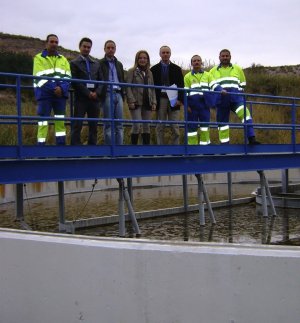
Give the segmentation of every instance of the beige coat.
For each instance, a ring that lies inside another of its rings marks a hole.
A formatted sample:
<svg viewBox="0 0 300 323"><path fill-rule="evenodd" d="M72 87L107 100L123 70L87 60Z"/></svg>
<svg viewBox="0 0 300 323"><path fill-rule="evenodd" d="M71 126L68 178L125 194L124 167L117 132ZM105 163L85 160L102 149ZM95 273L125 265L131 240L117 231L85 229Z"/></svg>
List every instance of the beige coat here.
<svg viewBox="0 0 300 323"><path fill-rule="evenodd" d="M133 103L137 106L142 106L143 104L143 94L144 88L142 87L128 87L127 90L127 103L129 104ZM129 69L127 74L126 81L127 83L138 84L143 84L144 86L144 79L141 71L137 68L132 68L130 69ZM148 91L150 107L149 107L151 110L151 106L156 105L156 100L155 89L153 88L148 88ZM147 85L154 85L152 72L149 69L148 76L148 80Z"/></svg>

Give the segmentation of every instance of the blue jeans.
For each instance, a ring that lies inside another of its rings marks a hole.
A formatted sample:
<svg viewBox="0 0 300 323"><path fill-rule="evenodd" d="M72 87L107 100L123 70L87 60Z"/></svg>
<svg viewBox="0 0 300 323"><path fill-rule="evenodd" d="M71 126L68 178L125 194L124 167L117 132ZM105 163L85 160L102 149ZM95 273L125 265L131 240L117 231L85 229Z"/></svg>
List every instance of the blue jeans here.
<svg viewBox="0 0 300 323"><path fill-rule="evenodd" d="M113 92L112 97L113 101L111 105L111 95L108 91L106 98L104 102L103 109L104 118L113 119L123 119L123 100L121 94ZM123 145L123 126L121 122L115 122L114 127L115 145ZM112 142L112 122L105 122L104 129L104 138L105 144L110 145Z"/></svg>

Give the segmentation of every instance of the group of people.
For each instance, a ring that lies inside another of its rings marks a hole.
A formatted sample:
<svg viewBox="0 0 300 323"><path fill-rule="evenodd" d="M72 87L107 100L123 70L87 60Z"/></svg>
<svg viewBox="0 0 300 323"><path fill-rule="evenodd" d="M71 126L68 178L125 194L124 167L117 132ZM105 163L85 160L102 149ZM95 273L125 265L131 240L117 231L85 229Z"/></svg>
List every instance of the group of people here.
<svg viewBox="0 0 300 323"><path fill-rule="evenodd" d="M35 95L38 103L37 112L40 117L50 117L53 109L56 141L56 145L64 145L66 141L66 130L64 120L66 109L66 103L70 86L74 89L74 118L72 122L71 145L80 145L83 120L86 114L89 126L88 145L97 145L97 120L100 115L100 106L103 110L103 118L108 120L104 122L104 144L123 145L123 124L119 121L114 122L114 131L112 135L111 119L123 119L123 107L125 98L133 121L131 132L131 143L136 145L139 141L140 132L143 145L150 144L150 126L147 120L152 120L152 112L156 110L157 120L170 121L171 137L171 144L178 145L180 136L179 128L180 110L184 105L184 91L176 89L185 88L187 97L188 137L188 144L196 144L205 145L210 144L210 135L209 126L211 109L216 107L216 116L218 124L219 138L221 144L228 144L230 139L229 134L229 120L231 110L246 124L248 143L252 145L259 144L255 137L251 115L244 103L244 98L240 93L244 90L246 83L244 72L238 65L232 64L230 50L222 49L219 56L220 64L213 67L209 72L202 70L202 58L198 55L194 55L191 59L191 71L184 76L181 68L170 61L171 49L167 46L162 46L159 51L161 61L151 67L149 53L145 50L141 50L136 53L134 65L125 75L122 63L115 57L116 45L114 41L109 40L104 43L104 57L98 61L90 56L92 45L92 40L86 37L81 39L79 43L79 56L70 62L62 55L58 53L58 46L59 40L57 35L49 34L46 40L46 48L34 57L33 75L41 78L34 79L34 85ZM46 143L48 128L48 121L43 120L38 122L37 142L42 146ZM156 133L157 144L166 144L165 137L165 122L157 122ZM121 87L120 83L129 83L133 86ZM105 81L111 83L100 83L96 81ZM200 121L200 136L198 131ZM41 77L56 78L49 79Z"/></svg>

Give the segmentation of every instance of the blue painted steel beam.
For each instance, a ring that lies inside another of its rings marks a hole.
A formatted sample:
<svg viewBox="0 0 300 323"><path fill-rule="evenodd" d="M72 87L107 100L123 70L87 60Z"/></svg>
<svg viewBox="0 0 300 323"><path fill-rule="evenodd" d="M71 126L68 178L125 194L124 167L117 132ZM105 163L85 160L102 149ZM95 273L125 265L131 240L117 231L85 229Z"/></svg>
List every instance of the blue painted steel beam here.
<svg viewBox="0 0 300 323"><path fill-rule="evenodd" d="M232 172L294 168L300 167L300 154L278 154L220 155L180 156L134 157L104 158L66 158L44 159L20 160L0 160L0 183L15 183L38 182L59 181L103 178L122 178L188 174L205 173Z"/></svg>
<svg viewBox="0 0 300 323"><path fill-rule="evenodd" d="M273 153L300 153L300 144L275 144L267 145L266 144L253 146L247 145L209 145L205 146L195 145L133 145L109 146L109 145L88 146L84 145L80 146L37 146L0 146L0 160L4 158L17 159L48 158L57 158L90 157L116 157L141 156L174 155L194 155L217 154L250 154Z"/></svg>

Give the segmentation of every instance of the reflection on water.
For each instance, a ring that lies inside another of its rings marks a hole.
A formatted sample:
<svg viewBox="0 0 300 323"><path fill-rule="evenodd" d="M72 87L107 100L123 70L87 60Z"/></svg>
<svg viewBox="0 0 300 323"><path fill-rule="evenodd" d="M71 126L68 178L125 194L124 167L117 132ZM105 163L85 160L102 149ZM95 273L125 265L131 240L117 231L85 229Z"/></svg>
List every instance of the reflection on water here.
<svg viewBox="0 0 300 323"><path fill-rule="evenodd" d="M298 244L300 239L300 219L299 210L277 208L278 217L272 218L263 218L260 209L255 203L245 205L214 209L217 224L212 226L206 210L206 227L199 226L199 216L197 212L165 217L143 220L139 220L139 224L142 234L142 238L164 240L197 241L208 241L220 243L279 243ZM94 181L87 181L65 182L65 192L75 192L82 188L83 193L65 194L65 220L75 221L81 219L117 214L119 194L116 180L112 179L98 181L97 187L98 191L91 192ZM183 206L182 176L166 176L153 178L136 178L133 182L134 211L142 211ZM50 194L57 193L57 183L35 183L24 187L24 214L26 223L34 230L53 232L58 232L58 196L41 197L36 199L27 199L32 196L43 196ZM14 185L0 185L0 225L2 227L21 229L20 223L14 221L15 209L15 203L2 203L14 197ZM209 196L211 201L227 199L227 174L205 174L204 178ZM249 196L257 187L258 183L253 180L260 177L254 172L239 174L233 174L233 181L244 181L248 184L233 184L233 198ZM78 234L117 237L119 232L118 224L77 231ZM187 176L188 186L187 194L189 204L196 204L198 199L197 182L195 176ZM131 224L127 223L127 237L133 236ZM273 174L272 180L277 180L280 176L280 172ZM297 177L300 173L297 169Z"/></svg>
<svg viewBox="0 0 300 323"><path fill-rule="evenodd" d="M279 209L277 217L264 218L257 211L255 203L232 207L228 207L214 210L217 221L215 225L209 223L208 217L206 226L199 226L199 216L196 212L191 213L139 221L139 225L142 233L142 238L160 240L193 241L224 243L232 243L263 244L267 243L278 244L298 244L300 239L300 216L296 210L288 209L290 210ZM118 235L118 225L111 225L101 227L78 231L79 234L113 237ZM132 233L131 223L127 223L127 236L130 237ZM286 222L288 218L290 226L286 228Z"/></svg>

